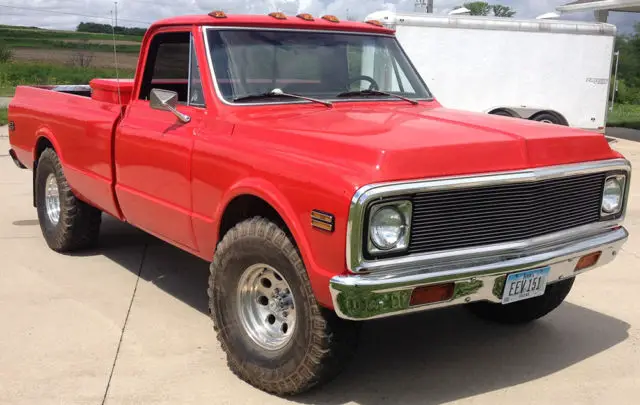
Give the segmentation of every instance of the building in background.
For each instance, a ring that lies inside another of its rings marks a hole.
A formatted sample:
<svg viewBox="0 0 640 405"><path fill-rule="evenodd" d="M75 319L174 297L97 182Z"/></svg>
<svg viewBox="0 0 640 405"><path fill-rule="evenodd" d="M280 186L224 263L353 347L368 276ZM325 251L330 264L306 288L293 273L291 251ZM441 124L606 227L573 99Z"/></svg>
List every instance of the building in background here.
<svg viewBox="0 0 640 405"><path fill-rule="evenodd" d="M578 0L556 8L556 9L560 14L578 12L593 11L597 21L602 22L607 22L608 18L610 12L627 12L640 13L640 0Z"/></svg>
<svg viewBox="0 0 640 405"><path fill-rule="evenodd" d="M420 12L433 13L433 0L417 0L415 1L414 10L416 12Z"/></svg>

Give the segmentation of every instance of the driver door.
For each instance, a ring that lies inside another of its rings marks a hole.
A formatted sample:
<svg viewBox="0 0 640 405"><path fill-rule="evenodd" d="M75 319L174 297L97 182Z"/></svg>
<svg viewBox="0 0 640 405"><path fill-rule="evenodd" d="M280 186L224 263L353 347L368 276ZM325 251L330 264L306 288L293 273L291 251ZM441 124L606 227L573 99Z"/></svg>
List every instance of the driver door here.
<svg viewBox="0 0 640 405"><path fill-rule="evenodd" d="M199 70L190 30L160 32L151 40L137 98L132 100L116 135L115 154L117 177L116 193L126 220L152 234L192 250L197 249L191 223L192 206L191 195L191 158L194 142L205 114ZM173 112L153 109L150 104L150 95L153 88L176 92L178 99L177 110L191 118L189 122L181 122Z"/></svg>

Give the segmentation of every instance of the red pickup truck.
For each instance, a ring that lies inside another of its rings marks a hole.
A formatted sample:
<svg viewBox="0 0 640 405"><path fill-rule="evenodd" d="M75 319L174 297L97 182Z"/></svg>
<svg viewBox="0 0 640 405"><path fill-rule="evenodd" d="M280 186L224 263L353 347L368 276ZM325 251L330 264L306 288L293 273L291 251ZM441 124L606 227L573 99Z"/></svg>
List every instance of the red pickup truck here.
<svg viewBox="0 0 640 405"><path fill-rule="evenodd" d="M612 261L629 235L623 226L631 169L629 162L611 148L603 135L554 125L445 109L435 100L396 40L393 33L374 20L366 23L344 22L332 16L295 15L233 16L216 11L208 15L172 18L153 23L144 38L135 80L95 79L87 85L50 87L20 86L9 108L11 155L19 167L33 170L33 200L45 239L51 249L62 252L85 248L97 243L102 213L116 217L212 263L208 289L211 317L232 372L264 391L282 395L299 393L334 377L353 353L361 321L463 304L476 315L502 324L535 321L559 306L568 294L576 276Z"/></svg>

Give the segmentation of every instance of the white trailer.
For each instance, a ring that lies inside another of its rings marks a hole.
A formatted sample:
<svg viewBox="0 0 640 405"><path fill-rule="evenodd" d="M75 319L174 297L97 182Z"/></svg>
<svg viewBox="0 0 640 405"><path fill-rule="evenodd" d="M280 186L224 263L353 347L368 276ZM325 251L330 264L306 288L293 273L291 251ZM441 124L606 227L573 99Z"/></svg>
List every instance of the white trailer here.
<svg viewBox="0 0 640 405"><path fill-rule="evenodd" d="M616 27L609 24L572 21L546 20L524 20L508 18L463 16L442 16L420 13L401 14L390 11L379 11L367 16L365 20L376 20L395 30L399 42L438 101L448 108L504 115L604 132L609 105L610 81L614 54Z"/></svg>

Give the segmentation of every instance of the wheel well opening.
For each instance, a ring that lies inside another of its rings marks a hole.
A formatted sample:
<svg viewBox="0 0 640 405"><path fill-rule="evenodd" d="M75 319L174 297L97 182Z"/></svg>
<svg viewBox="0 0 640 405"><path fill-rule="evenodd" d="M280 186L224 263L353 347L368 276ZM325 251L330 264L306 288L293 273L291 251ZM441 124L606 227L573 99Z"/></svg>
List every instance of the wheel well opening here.
<svg viewBox="0 0 640 405"><path fill-rule="evenodd" d="M242 195L235 198L229 203L224 212L220 224L218 241L222 240L226 233L238 223L251 218L258 216L268 219L278 226L290 237L292 236L285 222L279 214L269 203L258 197L251 195Z"/></svg>
<svg viewBox="0 0 640 405"><path fill-rule="evenodd" d="M53 145L47 138L43 137L39 138L36 144L35 151L35 158L34 167L37 166L37 163L40 157L40 156L45 149L49 148L54 149Z"/></svg>

